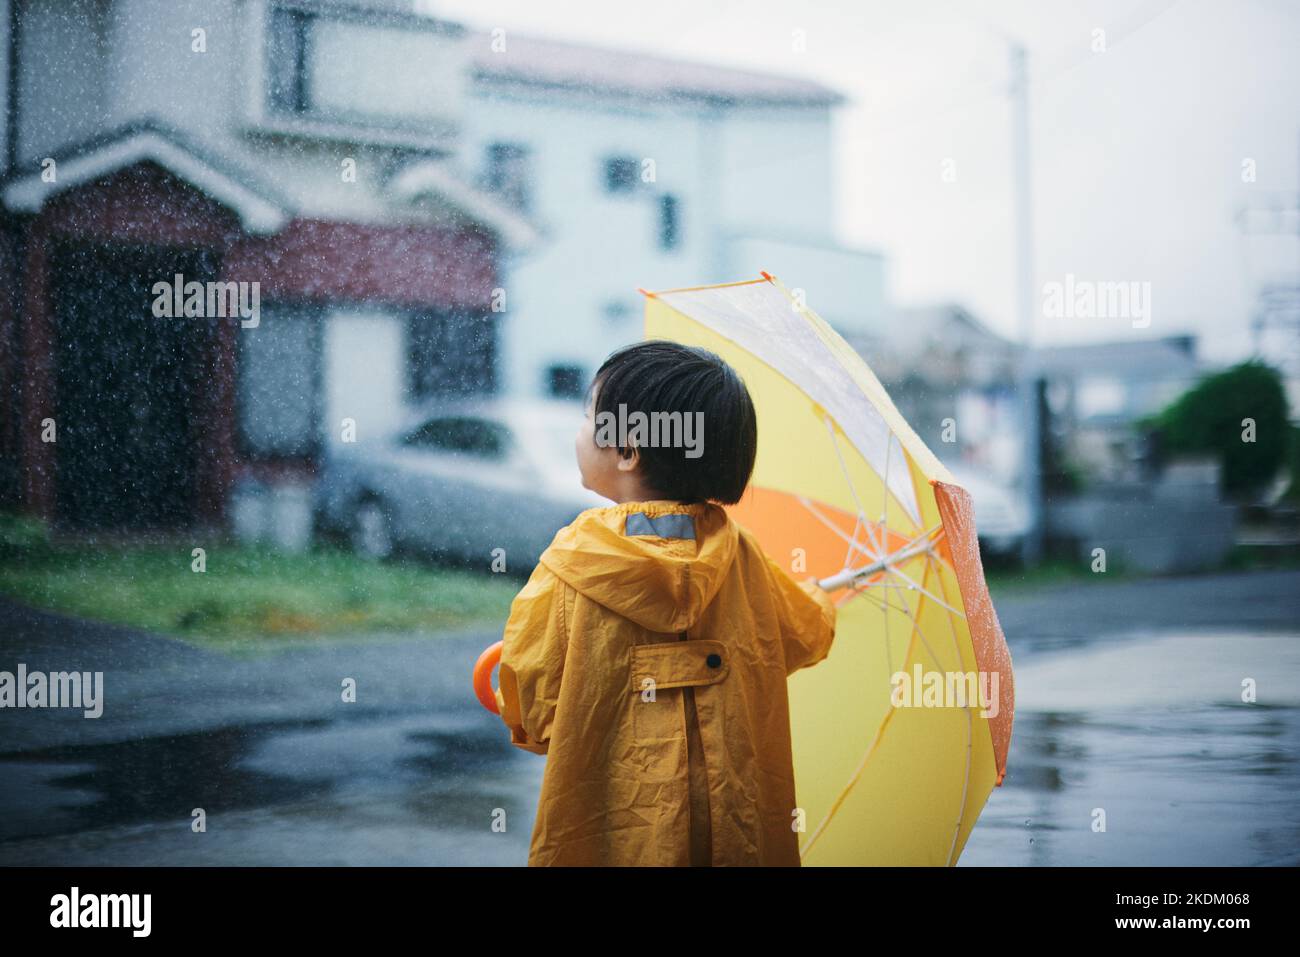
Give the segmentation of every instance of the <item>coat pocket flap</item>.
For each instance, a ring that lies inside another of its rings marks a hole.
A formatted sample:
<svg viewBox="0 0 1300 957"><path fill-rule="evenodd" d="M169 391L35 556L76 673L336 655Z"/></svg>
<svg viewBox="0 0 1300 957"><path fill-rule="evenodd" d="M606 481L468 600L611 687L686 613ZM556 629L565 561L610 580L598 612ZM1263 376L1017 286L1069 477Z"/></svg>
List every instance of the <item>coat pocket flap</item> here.
<svg viewBox="0 0 1300 957"><path fill-rule="evenodd" d="M728 670L728 662L724 644L717 640L691 639L637 645L633 646L632 679L632 691L639 693L645 690L647 679L651 679L657 689L708 685L722 681Z"/></svg>

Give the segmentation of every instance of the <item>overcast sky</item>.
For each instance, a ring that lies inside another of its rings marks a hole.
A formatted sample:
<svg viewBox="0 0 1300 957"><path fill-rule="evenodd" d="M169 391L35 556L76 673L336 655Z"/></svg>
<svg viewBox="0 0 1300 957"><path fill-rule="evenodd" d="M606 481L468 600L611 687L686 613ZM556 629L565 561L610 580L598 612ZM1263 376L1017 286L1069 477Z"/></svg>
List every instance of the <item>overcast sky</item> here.
<svg viewBox="0 0 1300 957"><path fill-rule="evenodd" d="M649 4L596 0L439 0L436 11L461 22L815 78L849 96L837 119L838 238L846 244L878 248L888 256L891 299L905 305L944 299L960 301L1000 332L1017 335L1008 44L1017 39L1029 50L1037 335L1043 343L1198 332L1203 353L1220 360L1249 353L1248 319L1259 277L1300 270L1300 240L1268 233L1247 240L1235 217L1241 206L1296 202L1300 166L1300 0L911 0L895 3L769 0L657 0ZM1126 318L1058 319L1043 315L1043 285L1068 275L1081 281L1150 282L1150 327L1138 329ZM806 53L792 50L793 31L805 31ZM1243 182L1244 161L1253 161L1255 182ZM701 283L739 277L700 277Z"/></svg>

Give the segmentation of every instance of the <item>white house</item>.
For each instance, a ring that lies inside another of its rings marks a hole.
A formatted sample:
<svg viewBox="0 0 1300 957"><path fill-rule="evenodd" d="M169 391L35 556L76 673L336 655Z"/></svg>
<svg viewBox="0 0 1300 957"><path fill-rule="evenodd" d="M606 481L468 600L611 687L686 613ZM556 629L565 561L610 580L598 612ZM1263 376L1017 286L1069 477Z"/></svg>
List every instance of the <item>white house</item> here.
<svg viewBox="0 0 1300 957"><path fill-rule="evenodd" d="M835 238L832 113L842 96L812 81L522 35L506 29L504 33L469 33L472 69L459 156L464 173L526 214L543 236L524 256L509 259L501 360L504 388L522 395L571 394L582 386L610 350L641 336L643 304L639 291L754 278L764 270L806 293L808 305L843 332L880 324L886 311L882 256L844 247Z"/></svg>

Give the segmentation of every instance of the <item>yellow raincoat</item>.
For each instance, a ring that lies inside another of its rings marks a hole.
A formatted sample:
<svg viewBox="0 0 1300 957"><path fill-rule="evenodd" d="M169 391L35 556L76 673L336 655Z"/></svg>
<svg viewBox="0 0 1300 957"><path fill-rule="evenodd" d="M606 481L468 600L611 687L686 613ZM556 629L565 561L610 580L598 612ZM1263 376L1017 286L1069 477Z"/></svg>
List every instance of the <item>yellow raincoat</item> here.
<svg viewBox="0 0 1300 957"><path fill-rule="evenodd" d="M762 552L756 540L719 505L655 500L588 509L558 533L513 603L504 634L496 699L515 746L547 756L529 855L529 865L790 865L800 864L786 679L790 673L826 658L834 636L836 608L811 576L798 583Z"/></svg>

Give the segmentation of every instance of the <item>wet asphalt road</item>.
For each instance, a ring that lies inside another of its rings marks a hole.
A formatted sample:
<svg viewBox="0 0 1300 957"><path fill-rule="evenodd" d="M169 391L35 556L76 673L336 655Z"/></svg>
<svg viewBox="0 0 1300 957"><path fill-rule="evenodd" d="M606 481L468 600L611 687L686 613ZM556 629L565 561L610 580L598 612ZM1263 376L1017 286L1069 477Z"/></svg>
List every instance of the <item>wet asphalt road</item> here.
<svg viewBox="0 0 1300 957"><path fill-rule="evenodd" d="M20 661L31 671L104 671L104 713L90 720L77 709L0 710L0 864L516 864L525 861L544 758L512 748L499 718L486 712L469 693L468 674L475 658L499 633L371 637L355 643L339 641L235 658L162 637L77 621L0 603L0 668L12 671ZM194 832L193 809L206 811L206 832ZM355 680L356 702L343 702L344 680ZM505 830L492 828L504 810Z"/></svg>
<svg viewBox="0 0 1300 957"><path fill-rule="evenodd" d="M0 710L0 865L524 864L544 758L513 749L498 718L485 712L467 692L474 657L500 633L487 631L335 641L234 658L166 638L26 610L0 600L0 669L105 671L105 714L93 720L72 709ZM962 857L962 864L1091 864L1300 863L1300 587L1300 572L1281 572L1063 586L994 598L1017 668L1018 705L1007 782L993 792ZM1235 699L1243 673L1260 679L1260 701L1246 708ZM342 682L356 680L357 702L342 701ZM206 832L191 828L193 809L206 812ZM1106 808L1107 831L1095 831L1095 808Z"/></svg>

